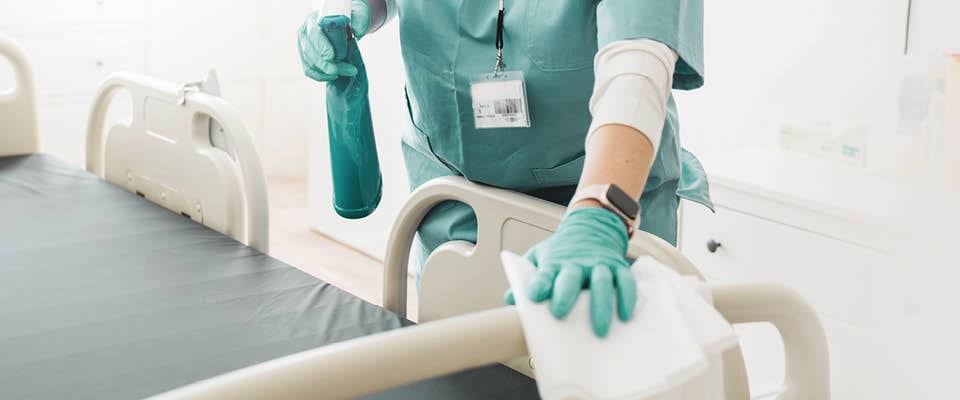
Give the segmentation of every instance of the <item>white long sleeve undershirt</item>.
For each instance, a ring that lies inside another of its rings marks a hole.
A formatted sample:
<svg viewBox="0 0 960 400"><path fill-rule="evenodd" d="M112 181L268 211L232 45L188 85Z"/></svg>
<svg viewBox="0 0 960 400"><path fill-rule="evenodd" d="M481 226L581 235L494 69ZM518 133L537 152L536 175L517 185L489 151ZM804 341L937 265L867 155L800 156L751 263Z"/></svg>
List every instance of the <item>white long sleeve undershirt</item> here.
<svg viewBox="0 0 960 400"><path fill-rule="evenodd" d="M590 104L593 121L587 135L587 145L597 129L605 125L618 124L632 127L645 135L653 145L654 151L658 151L665 120L668 100L672 86L675 67L678 57L674 51L662 43L647 39L633 39L610 43L599 51L595 58L595 85Z"/></svg>
<svg viewBox="0 0 960 400"><path fill-rule="evenodd" d="M371 25L368 33L372 33L378 30L396 16L397 13L395 0L368 0L368 4L371 9Z"/></svg>
<svg viewBox="0 0 960 400"><path fill-rule="evenodd" d="M397 15L396 0L365 0L370 10L370 19L367 34L375 32L391 20ZM352 2L348 1L314 0L312 3L315 9L322 10L326 13L342 7L347 7L335 13L352 16L351 10Z"/></svg>

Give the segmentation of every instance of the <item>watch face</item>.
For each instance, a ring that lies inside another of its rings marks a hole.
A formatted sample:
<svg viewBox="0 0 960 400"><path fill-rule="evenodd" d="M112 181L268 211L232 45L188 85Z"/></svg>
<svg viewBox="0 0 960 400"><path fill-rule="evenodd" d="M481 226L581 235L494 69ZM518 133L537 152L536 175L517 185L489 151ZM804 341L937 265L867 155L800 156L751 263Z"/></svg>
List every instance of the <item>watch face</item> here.
<svg viewBox="0 0 960 400"><path fill-rule="evenodd" d="M607 200L622 212L631 218L636 218L639 212L639 203L615 185L610 185L606 193Z"/></svg>

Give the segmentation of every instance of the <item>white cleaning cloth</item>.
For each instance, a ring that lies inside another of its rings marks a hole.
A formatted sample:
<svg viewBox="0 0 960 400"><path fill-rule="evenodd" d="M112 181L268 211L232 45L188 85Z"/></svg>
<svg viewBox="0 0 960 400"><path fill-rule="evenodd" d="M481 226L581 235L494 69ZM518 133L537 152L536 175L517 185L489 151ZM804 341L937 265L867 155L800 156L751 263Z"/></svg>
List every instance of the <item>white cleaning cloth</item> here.
<svg viewBox="0 0 960 400"><path fill-rule="evenodd" d="M502 258L508 279L513 290L534 367L540 393L544 399L596 399L603 400L642 399L659 394L683 384L702 373L710 366L710 358L736 344L737 339L732 328L703 297L708 291L700 283L683 277L649 257L639 259L632 268L637 282L640 299L633 318L625 323L619 321L614 310L614 320L607 337L600 339L594 335L591 326L588 295L582 294L566 320L557 320L551 315L546 302L537 305L528 300L527 285L535 269L525 258L504 251Z"/></svg>

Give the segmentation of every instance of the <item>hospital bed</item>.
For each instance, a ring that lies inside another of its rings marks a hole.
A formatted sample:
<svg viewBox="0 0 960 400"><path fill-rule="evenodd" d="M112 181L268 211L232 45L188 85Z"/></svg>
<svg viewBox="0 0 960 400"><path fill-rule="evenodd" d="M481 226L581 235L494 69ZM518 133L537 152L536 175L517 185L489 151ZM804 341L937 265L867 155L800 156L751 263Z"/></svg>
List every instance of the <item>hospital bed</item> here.
<svg viewBox="0 0 960 400"><path fill-rule="evenodd" d="M412 195L393 228L385 267L383 308L368 303L269 257L266 189L258 159L240 115L222 99L198 89L131 74L113 75L104 82L93 104L87 131L87 172L38 153L34 81L22 49L0 35L0 55L10 60L18 83L14 91L0 94L0 329L0 398L137 398L151 396L168 399L313 398L532 398L537 394L516 309L501 304L506 281L499 266L500 250L522 252L556 228L563 208L525 196L448 177L427 183ZM771 322L783 335L787 363L783 399L829 399L829 369L825 339L814 311L790 290L774 285L712 285L712 302L731 323ZM442 246L427 260L419 300L420 325L406 321L407 260L417 225L433 204L457 199L475 207L479 219L478 244L454 242ZM630 244L632 256L649 255L691 276L700 274L677 250L653 237L641 235ZM719 398L748 399L747 381L739 351L730 351L719 366L724 385L717 387ZM132 119L107 127L105 114L114 96L123 91L132 101Z"/></svg>

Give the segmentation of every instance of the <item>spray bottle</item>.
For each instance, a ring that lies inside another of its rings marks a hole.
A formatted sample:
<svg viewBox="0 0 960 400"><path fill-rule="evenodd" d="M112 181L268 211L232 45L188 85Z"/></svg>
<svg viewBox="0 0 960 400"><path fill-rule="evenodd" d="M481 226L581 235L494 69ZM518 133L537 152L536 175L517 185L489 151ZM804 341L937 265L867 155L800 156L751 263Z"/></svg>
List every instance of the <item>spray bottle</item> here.
<svg viewBox="0 0 960 400"><path fill-rule="evenodd" d="M321 29L329 40L335 51L335 57L338 62L348 62L357 67L359 73L352 77L342 76L328 83L326 96L328 129L335 212L344 218L353 219L363 218L373 213L379 204L382 193L382 181L372 123L368 93L368 82L364 64L350 26L350 0L327 0L324 15L320 22Z"/></svg>

